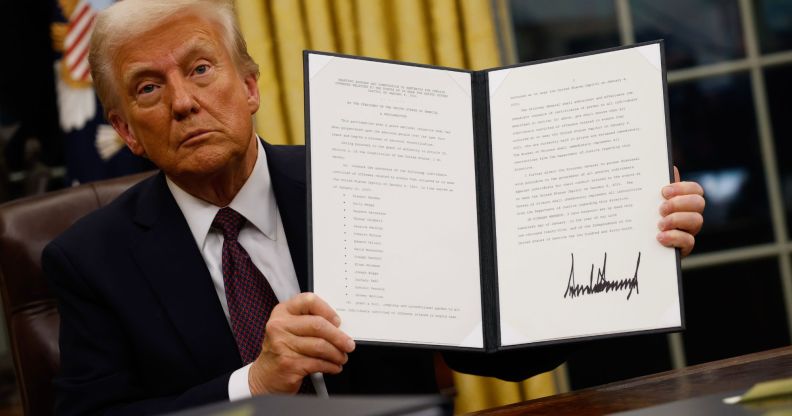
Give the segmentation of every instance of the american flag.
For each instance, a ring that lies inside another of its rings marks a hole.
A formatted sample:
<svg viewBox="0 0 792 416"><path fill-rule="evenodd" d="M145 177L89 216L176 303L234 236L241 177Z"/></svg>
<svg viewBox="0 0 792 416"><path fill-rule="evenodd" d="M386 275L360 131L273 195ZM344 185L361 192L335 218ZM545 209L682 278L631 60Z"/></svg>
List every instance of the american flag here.
<svg viewBox="0 0 792 416"><path fill-rule="evenodd" d="M89 81L90 77L90 69L88 61L89 43L90 37L95 21L96 13L88 2L84 0L80 0L69 18L67 34L64 40L64 54L63 59L72 79L78 81Z"/></svg>
<svg viewBox="0 0 792 416"><path fill-rule="evenodd" d="M56 76L56 85L59 119L64 141L64 157L66 164L67 181L71 183L80 183L137 172L152 168L148 162L131 154L112 128L104 119L103 112L93 90L88 59L90 39L98 13L112 4L114 0L57 0L57 12L51 27L54 49L60 54L53 63Z"/></svg>

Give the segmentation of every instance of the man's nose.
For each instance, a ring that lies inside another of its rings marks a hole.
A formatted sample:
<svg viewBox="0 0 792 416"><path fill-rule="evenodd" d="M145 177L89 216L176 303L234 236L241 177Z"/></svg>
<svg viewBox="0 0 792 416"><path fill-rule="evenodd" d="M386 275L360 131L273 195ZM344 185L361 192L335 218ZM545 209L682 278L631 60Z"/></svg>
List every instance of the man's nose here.
<svg viewBox="0 0 792 416"><path fill-rule="evenodd" d="M178 120L183 119L194 113L198 112L200 106L195 98L194 91L194 86L181 77L173 77L171 81L172 93L172 109L173 117Z"/></svg>

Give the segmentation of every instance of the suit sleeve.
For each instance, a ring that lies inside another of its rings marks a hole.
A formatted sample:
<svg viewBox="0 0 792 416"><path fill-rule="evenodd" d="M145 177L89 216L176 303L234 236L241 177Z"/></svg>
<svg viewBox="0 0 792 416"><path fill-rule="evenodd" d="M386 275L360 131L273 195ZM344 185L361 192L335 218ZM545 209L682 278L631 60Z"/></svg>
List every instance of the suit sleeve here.
<svg viewBox="0 0 792 416"><path fill-rule="evenodd" d="M209 380L205 380L175 395L153 398L136 378L134 356L130 350L133 344L121 326L113 311L78 274L69 259L54 242L45 247L42 258L42 267L58 300L58 306L61 318L59 341L61 358L60 374L55 379L56 398L55 415L83 415L94 414L117 415L142 415L162 413L228 399L228 383L231 372Z"/></svg>

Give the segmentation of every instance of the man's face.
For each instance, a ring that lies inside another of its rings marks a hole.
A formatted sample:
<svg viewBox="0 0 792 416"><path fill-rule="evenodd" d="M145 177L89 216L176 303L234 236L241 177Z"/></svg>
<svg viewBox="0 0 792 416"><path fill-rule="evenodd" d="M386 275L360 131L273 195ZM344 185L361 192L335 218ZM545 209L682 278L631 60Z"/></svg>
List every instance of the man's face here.
<svg viewBox="0 0 792 416"><path fill-rule="evenodd" d="M259 95L254 75L240 75L221 38L219 26L196 15L184 15L168 20L158 27L123 44L115 53L113 64L119 107L108 112L110 121L134 154L147 157L169 176L197 181L222 173L224 169L235 169L256 158L256 145L253 134L251 116L259 107Z"/></svg>

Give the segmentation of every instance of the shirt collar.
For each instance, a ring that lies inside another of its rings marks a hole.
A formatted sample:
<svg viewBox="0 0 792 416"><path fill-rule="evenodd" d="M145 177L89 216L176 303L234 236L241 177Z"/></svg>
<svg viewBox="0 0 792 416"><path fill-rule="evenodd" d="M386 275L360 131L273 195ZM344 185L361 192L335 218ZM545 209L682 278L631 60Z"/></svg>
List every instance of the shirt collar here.
<svg viewBox="0 0 792 416"><path fill-rule="evenodd" d="M228 206L241 214L255 227L271 240L276 240L276 221L277 207L272 188L265 152L261 141L257 137L258 147L257 158L252 172L248 179ZM187 193L166 176L166 182L185 218L199 248L203 248L207 236L214 218L221 207L216 206Z"/></svg>

